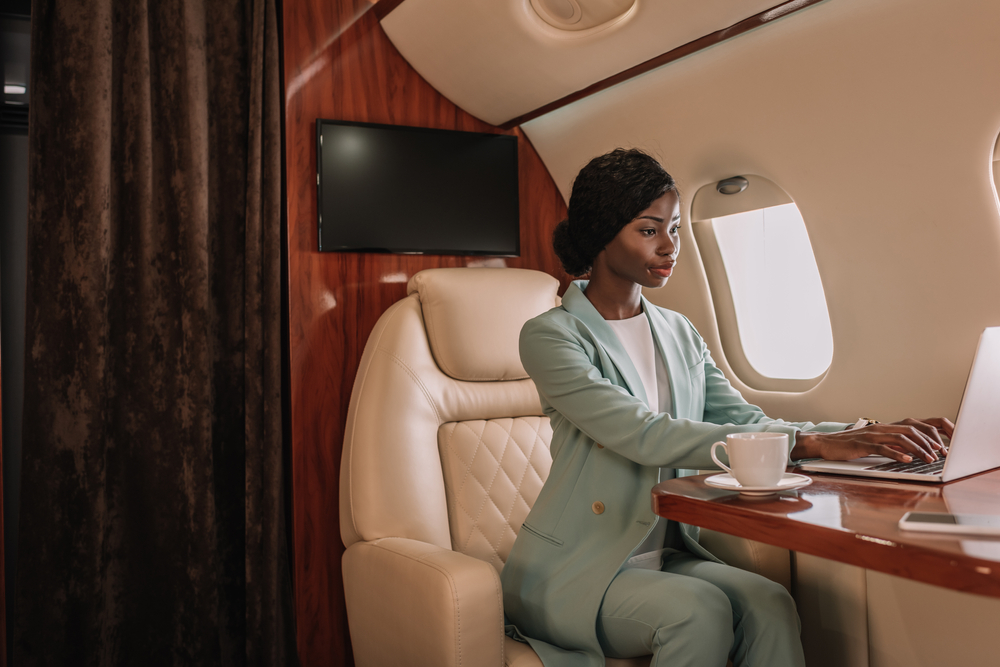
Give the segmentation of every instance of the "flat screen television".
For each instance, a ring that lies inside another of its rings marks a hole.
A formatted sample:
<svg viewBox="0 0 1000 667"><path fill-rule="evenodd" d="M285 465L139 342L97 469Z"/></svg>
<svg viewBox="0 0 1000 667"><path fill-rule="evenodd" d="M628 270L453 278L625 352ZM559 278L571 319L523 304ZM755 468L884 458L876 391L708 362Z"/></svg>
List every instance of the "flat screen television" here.
<svg viewBox="0 0 1000 667"><path fill-rule="evenodd" d="M516 136L339 121L319 119L317 123L319 251L337 251L512 256L519 255L519 218L517 140Z"/></svg>

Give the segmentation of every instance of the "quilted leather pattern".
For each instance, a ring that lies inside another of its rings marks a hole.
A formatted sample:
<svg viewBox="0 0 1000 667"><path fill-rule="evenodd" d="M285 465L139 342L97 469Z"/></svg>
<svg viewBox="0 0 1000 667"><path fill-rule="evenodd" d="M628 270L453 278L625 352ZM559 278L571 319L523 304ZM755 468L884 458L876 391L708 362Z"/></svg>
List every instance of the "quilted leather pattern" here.
<svg viewBox="0 0 1000 667"><path fill-rule="evenodd" d="M540 415L514 418L452 422L442 425L439 431L439 446L444 477L453 549L490 563L500 572L504 564L522 524L539 493L551 467L550 445L552 430L548 418Z"/></svg>

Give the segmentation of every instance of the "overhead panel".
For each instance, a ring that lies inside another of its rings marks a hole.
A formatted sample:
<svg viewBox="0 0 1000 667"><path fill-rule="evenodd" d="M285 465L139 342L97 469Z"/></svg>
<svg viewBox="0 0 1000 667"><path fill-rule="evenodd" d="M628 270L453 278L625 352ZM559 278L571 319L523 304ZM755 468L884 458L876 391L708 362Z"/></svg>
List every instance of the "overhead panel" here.
<svg viewBox="0 0 1000 667"><path fill-rule="evenodd" d="M382 20L382 27L400 53L432 86L465 111L493 125L499 125L708 34L719 31L781 3L776 0L405 0Z"/></svg>

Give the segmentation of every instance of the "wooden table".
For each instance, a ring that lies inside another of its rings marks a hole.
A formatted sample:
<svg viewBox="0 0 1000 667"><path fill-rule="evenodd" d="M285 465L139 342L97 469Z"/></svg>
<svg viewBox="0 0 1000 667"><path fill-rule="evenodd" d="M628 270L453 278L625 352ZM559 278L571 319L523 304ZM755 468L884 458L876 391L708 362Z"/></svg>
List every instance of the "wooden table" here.
<svg viewBox="0 0 1000 667"><path fill-rule="evenodd" d="M1000 598L1000 538L955 537L899 530L897 522L908 511L971 513L1000 513L1000 469L946 484L933 484L863 479L812 473L813 484L800 489L758 499L741 496L736 492L712 488L704 484L705 475L668 480L652 488L652 508L659 516L801 552L939 586Z"/></svg>

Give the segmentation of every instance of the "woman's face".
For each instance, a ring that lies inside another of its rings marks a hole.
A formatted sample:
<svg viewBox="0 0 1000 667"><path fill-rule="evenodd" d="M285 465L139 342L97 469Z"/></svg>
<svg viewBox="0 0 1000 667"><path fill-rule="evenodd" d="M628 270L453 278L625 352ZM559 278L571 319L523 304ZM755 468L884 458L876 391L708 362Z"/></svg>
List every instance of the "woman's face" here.
<svg viewBox="0 0 1000 667"><path fill-rule="evenodd" d="M671 274L679 252L680 243L679 234L680 223L679 200L676 192L671 191L657 199L619 232L615 238L603 249L595 264L603 263L606 269L619 278L650 288L661 287L665 285Z"/></svg>

